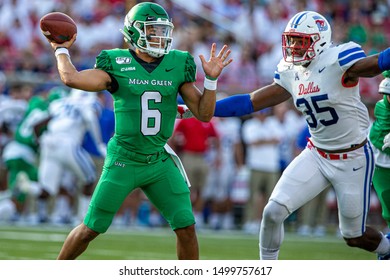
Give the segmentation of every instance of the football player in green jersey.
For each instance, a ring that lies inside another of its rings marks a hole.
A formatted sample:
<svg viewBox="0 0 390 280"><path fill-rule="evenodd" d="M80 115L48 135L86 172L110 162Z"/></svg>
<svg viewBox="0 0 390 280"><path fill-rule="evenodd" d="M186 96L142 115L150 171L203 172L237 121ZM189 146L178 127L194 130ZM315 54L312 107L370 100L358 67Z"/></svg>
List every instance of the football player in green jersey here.
<svg viewBox="0 0 390 280"><path fill-rule="evenodd" d="M48 116L48 112L47 110L50 102L55 99L54 96L61 92L58 87L56 94L55 92L56 88L46 85L38 89L38 94L32 97L29 101L28 106L22 121L18 126L15 132L14 140L8 143L5 147L2 160L3 159L8 171L8 183L10 191L12 191L18 204L18 211L23 212L24 203L26 196L26 190L19 189L20 181L27 177L31 182L31 184L38 184L38 172L37 168L38 154L38 138L41 132L38 127L36 131L33 127ZM41 198L46 196L46 194L42 194ZM45 129L41 125L40 129Z"/></svg>
<svg viewBox="0 0 390 280"><path fill-rule="evenodd" d="M95 190L87 213L83 223L71 231L59 254L58 259L75 259L86 250L90 242L100 234L106 232L126 196L136 188L140 188L167 221L177 237L177 258L182 259L199 259L199 252L190 197L189 184L178 160L166 144L173 131L177 110L177 94L180 93L187 106L198 120L208 122L213 117L216 98L217 79L224 67L231 63L230 51L226 45L216 55L216 43L211 46L210 58L207 62L203 55L199 56L206 76L203 93L195 86L196 68L193 57L186 51L171 50L173 25L165 9L156 3L143 2L134 6L125 17L122 33L132 48L104 50L97 56L94 69L78 71L71 62L68 50L76 40L76 35L70 40L61 44L49 42L55 51L58 69L62 82L68 86L88 91L108 90L113 96L116 125L115 134L108 144L107 155L101 176Z"/></svg>
<svg viewBox="0 0 390 280"><path fill-rule="evenodd" d="M376 103L374 111L375 120L371 127L369 137L373 145L373 149L376 161L375 164L375 170L373 178L373 184L376 192L381 203L382 211L382 215L388 226L390 229L390 187L389 183L390 179L390 115L390 71L385 71L383 74L385 78L379 85L379 93L383 94L383 98ZM390 236L389 232L387 236Z"/></svg>

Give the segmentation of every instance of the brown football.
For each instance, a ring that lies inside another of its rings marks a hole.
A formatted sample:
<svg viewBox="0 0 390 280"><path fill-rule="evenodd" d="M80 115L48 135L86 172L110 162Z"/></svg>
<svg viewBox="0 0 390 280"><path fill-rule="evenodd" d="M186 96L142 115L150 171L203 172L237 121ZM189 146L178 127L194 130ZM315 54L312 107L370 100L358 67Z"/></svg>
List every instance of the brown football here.
<svg viewBox="0 0 390 280"><path fill-rule="evenodd" d="M67 41L71 39L76 32L77 34L77 28L76 24L73 19L69 16L63 13L59 12L54 12L44 15L40 20L40 28L44 36L51 41L55 41L57 43L62 43Z"/></svg>

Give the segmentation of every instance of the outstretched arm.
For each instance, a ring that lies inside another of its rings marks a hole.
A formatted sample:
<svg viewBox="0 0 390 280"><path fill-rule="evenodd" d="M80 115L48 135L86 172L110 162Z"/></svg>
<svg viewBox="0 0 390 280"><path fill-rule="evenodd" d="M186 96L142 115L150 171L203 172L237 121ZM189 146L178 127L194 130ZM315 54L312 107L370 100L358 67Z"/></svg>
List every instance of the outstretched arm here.
<svg viewBox="0 0 390 280"><path fill-rule="evenodd" d="M356 79L360 77L373 77L378 75L387 70L390 70L390 48L389 48L379 53L372 55L358 61L352 66L348 70L345 77L349 79Z"/></svg>
<svg viewBox="0 0 390 280"><path fill-rule="evenodd" d="M237 94L239 95L234 95L220 100L216 102L216 106L214 116L221 117L243 116L254 112L253 106L250 94Z"/></svg>
<svg viewBox="0 0 390 280"><path fill-rule="evenodd" d="M262 109L273 106L288 100L292 96L284 88L275 83L266 86L255 91L249 94L244 94L234 95L216 102L216 106L214 116L220 117L243 116Z"/></svg>

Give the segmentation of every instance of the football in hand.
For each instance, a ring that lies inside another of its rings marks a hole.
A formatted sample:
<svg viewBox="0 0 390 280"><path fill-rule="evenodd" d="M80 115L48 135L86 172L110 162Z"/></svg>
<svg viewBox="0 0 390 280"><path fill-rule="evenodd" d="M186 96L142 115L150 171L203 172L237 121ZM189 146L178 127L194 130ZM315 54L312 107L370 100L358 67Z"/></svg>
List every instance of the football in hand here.
<svg viewBox="0 0 390 280"><path fill-rule="evenodd" d="M69 16L63 13L59 12L54 12L44 15L40 20L40 28L44 36L50 40L60 44L64 42L69 41L77 31L77 26L73 19Z"/></svg>

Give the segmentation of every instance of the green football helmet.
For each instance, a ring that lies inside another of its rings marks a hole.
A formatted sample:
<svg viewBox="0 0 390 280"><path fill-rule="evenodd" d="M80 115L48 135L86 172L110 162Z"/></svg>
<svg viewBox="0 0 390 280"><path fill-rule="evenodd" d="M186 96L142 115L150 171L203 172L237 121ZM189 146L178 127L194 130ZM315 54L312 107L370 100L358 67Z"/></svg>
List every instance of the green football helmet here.
<svg viewBox="0 0 390 280"><path fill-rule="evenodd" d="M137 48L141 51L150 55L150 56L158 58L166 54L170 51L172 43L172 33L174 26L164 8L157 4L148 2L143 2L134 6L127 14L124 21L124 26L123 30L119 30L124 34L125 41Z"/></svg>

